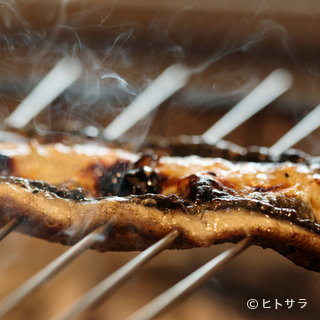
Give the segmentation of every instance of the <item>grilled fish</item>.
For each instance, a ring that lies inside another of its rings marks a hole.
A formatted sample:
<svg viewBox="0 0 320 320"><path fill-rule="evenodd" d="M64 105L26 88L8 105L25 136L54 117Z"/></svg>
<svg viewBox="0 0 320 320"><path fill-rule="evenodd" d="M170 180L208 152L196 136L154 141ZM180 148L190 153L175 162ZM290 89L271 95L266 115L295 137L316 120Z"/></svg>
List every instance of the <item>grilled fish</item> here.
<svg viewBox="0 0 320 320"><path fill-rule="evenodd" d="M18 231L51 241L71 245L102 224L109 223L112 227L112 232L92 246L98 251L115 250L123 251L142 250L175 229L181 230L181 237L172 245L171 249L184 249L196 247L206 247L227 241L236 242L245 237L251 236L255 244L274 249L297 264L311 270L320 271L320 163L311 157L295 158L296 162L250 162L232 161L216 157L185 156L181 157L165 156L161 153L133 154L127 151L93 144L66 146L61 143L42 145L34 142L20 145L1 143L0 148L1 152L0 207L2 225L14 217L24 217Z"/></svg>

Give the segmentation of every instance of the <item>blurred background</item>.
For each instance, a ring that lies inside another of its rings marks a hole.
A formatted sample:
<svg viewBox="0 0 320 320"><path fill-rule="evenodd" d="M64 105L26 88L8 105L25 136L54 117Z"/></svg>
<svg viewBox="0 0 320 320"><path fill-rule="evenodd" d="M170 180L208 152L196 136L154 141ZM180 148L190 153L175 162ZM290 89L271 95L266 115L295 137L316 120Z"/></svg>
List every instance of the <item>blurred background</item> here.
<svg viewBox="0 0 320 320"><path fill-rule="evenodd" d="M196 0L152 1L148 0L86 1L13 0L0 2L0 121L3 129L9 115L55 65L64 57L72 57L81 64L83 71L80 77L32 120L25 129L40 134L55 137L61 132L86 138L89 128L97 128L90 131L93 138L97 135L164 70L174 63L181 63L189 67L197 67L209 59L216 60L202 72L192 76L189 83L128 131L140 143L149 135L173 136L182 134L201 135L275 69L284 67L293 75L292 88L225 137L225 139L244 147L255 145L270 147L291 128L320 103L320 39L320 3L315 0L280 0L276 1L248 0ZM319 274L297 267L273 251L251 247L208 283L158 319L314 319L319 313ZM122 319L231 245L225 244L206 249L195 249L188 251L166 251L149 263L110 299L93 312L80 316L79 319ZM98 253L88 250L57 277L9 313L4 319L48 319L83 294L90 288L138 253ZM67 249L61 245L49 243L14 233L0 243L0 299ZM294 146L313 155L320 155L320 129L318 129ZM248 299L271 300L271 309L247 310L246 303ZM287 299L307 299L307 306L301 310L297 302L290 310L283 302ZM283 301L282 307L275 311L274 300Z"/></svg>

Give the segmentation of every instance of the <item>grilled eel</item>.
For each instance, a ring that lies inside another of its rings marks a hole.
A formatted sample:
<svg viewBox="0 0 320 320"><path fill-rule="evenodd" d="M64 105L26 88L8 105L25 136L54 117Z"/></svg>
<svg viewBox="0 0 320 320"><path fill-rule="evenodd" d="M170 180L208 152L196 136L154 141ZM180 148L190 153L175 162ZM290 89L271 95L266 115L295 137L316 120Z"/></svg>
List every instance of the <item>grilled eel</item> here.
<svg viewBox="0 0 320 320"><path fill-rule="evenodd" d="M256 162L241 161L253 157L252 153L238 153L234 150L229 154L232 159L237 158L237 162L216 157L206 158L196 156L170 157L161 153L133 154L124 150L89 144L67 146L60 143L41 145L33 141L27 144L0 143L0 169L2 175L0 179L0 221L2 225L13 218L24 217L18 231L54 242L72 245L99 226L107 222L112 225L112 232L94 244L92 248L101 251L113 250L120 251L143 250L176 228L181 231L181 237L172 245L171 249L184 249L196 247L205 247L224 242L236 242L247 236L251 236L255 244L274 249L298 265L311 270L320 271L320 161L307 155L290 154L274 160L256 152ZM212 154L221 152L220 148L212 148Z"/></svg>

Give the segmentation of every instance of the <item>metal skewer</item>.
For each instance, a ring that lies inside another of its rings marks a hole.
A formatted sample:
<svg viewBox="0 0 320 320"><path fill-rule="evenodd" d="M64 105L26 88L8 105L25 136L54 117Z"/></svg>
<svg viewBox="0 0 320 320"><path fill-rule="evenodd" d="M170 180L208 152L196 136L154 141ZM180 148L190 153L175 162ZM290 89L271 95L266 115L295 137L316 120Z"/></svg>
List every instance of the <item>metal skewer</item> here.
<svg viewBox="0 0 320 320"><path fill-rule="evenodd" d="M200 66L192 68L179 63L171 65L166 69L141 93L137 97L130 105L126 107L122 113L117 117L104 129L103 134L104 138L108 140L113 140L118 138L129 129L162 103L187 84L190 80L191 76L202 72L213 63L220 59L223 55L218 54L204 61Z"/></svg>
<svg viewBox="0 0 320 320"><path fill-rule="evenodd" d="M260 110L269 104L290 88L292 84L292 76L286 69L278 69L274 71L265 79L251 92L208 130L201 137L208 143L215 144L222 138L233 130Z"/></svg>
<svg viewBox="0 0 320 320"><path fill-rule="evenodd" d="M291 147L296 143L301 140L309 134L320 126L320 105L319 105L312 111L295 126L288 132L269 149L269 153L274 156L278 156L285 151Z"/></svg>
<svg viewBox="0 0 320 320"><path fill-rule="evenodd" d="M7 235L17 227L22 221L23 220L21 216L20 218L15 218L6 223L5 225L1 227L0 232L0 241L4 239Z"/></svg>
<svg viewBox="0 0 320 320"><path fill-rule="evenodd" d="M149 320L165 310L184 295L193 291L200 285L212 277L215 273L219 271L231 260L251 245L251 238L248 237L244 239L235 246L219 255L184 279L159 296L126 319L127 320Z"/></svg>
<svg viewBox="0 0 320 320"><path fill-rule="evenodd" d="M181 64L176 64L169 67L144 91L103 131L103 136L108 140L112 140L116 139L163 102L180 89L187 84L191 75L201 72L213 61L208 60L201 66L197 68L189 68ZM291 87L292 83L292 76L286 69L278 69L274 71L265 79L249 94L201 136L207 143L215 143L253 115L277 98Z"/></svg>
<svg viewBox="0 0 320 320"><path fill-rule="evenodd" d="M75 81L79 78L82 72L82 65L74 59L66 57L61 60L58 63L47 75L20 104L7 119L7 125L8 125L14 128L22 128L27 124L39 113Z"/></svg>
<svg viewBox="0 0 320 320"><path fill-rule="evenodd" d="M45 283L65 267L83 252L87 249L91 247L96 241L101 240L101 235L108 233L112 227L110 224L106 224L97 228L96 230L92 232L60 256L44 268L9 295L3 299L0 303L0 318L4 315L9 311L20 301L37 288Z"/></svg>
<svg viewBox="0 0 320 320"><path fill-rule="evenodd" d="M181 64L174 64L169 67L156 79L128 106L124 110L108 127L104 129L103 134L104 138L108 140L113 140L119 137L136 123L148 114L181 88L186 85L189 80L190 76L194 73L194 69L189 68Z"/></svg>
<svg viewBox="0 0 320 320"><path fill-rule="evenodd" d="M144 264L167 248L179 237L180 233L177 229L141 253L122 267L101 282L84 295L69 308L51 320L69 320L73 319L82 312L94 304L97 304L97 301L102 301L125 282Z"/></svg>

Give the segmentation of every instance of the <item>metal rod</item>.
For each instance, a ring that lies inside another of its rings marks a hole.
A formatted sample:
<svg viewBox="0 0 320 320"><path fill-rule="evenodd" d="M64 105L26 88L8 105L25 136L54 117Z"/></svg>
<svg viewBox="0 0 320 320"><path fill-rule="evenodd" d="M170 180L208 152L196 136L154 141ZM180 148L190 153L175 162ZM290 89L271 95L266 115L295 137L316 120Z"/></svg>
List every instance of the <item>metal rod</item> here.
<svg viewBox="0 0 320 320"><path fill-rule="evenodd" d="M82 65L74 59L69 57L65 57L58 62L57 64L20 104L7 119L7 124L12 127L17 128L22 128L40 112L74 82L79 78L82 72Z"/></svg>
<svg viewBox="0 0 320 320"><path fill-rule="evenodd" d="M162 294L140 309L126 319L127 320L149 320L165 310L184 295L193 291L201 284L211 278L214 274L220 270L232 259L250 246L252 239L249 237L244 239L234 247L224 252L203 266L181 281Z"/></svg>
<svg viewBox="0 0 320 320"><path fill-rule="evenodd" d="M15 218L6 223L5 225L1 227L0 232L0 241L2 240L12 231L22 222L23 218L21 217L17 218Z"/></svg>
<svg viewBox="0 0 320 320"><path fill-rule="evenodd" d="M305 137L320 126L320 105L319 105L305 117L295 126L280 139L269 149L269 153L274 156L278 156L285 151L291 147L296 143Z"/></svg>
<svg viewBox="0 0 320 320"><path fill-rule="evenodd" d="M260 110L269 104L290 88L292 84L292 76L286 69L278 69L274 71L265 79L251 92L218 121L201 136L208 143L216 143L223 137L229 133Z"/></svg>
<svg viewBox="0 0 320 320"><path fill-rule="evenodd" d="M44 268L14 291L6 297L0 302L0 318L4 315L16 305L20 301L37 288L44 284L77 257L84 251L92 246L96 241L101 240L101 236L111 230L111 224L106 224L99 227L84 238Z"/></svg>
<svg viewBox="0 0 320 320"><path fill-rule="evenodd" d="M96 305L107 297L130 278L141 266L167 248L179 237L180 233L177 229L141 253L111 275L106 278L84 295L69 308L53 318L51 320L69 320L73 319L82 312L91 306Z"/></svg>
<svg viewBox="0 0 320 320"><path fill-rule="evenodd" d="M196 67L188 67L185 65L179 63L171 65L166 69L142 92L137 96L135 100L127 106L121 114L117 117L104 129L103 134L104 138L108 140L113 140L118 138L129 129L153 110L187 84L190 80L191 76L202 72L212 64L220 59L225 54L217 54L204 61L202 64Z"/></svg>
<svg viewBox="0 0 320 320"><path fill-rule="evenodd" d="M136 123L143 118L181 88L186 85L193 72L193 70L181 64L174 64L169 67L156 79L128 106L124 110L120 115L113 120L113 122L106 127L103 132L103 136L108 140L113 140L119 137Z"/></svg>

